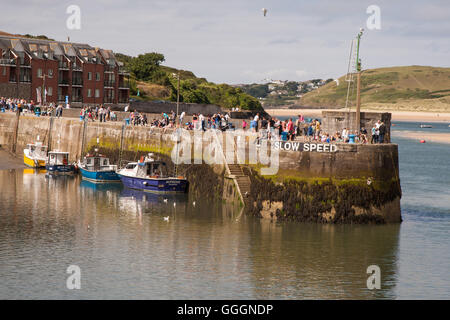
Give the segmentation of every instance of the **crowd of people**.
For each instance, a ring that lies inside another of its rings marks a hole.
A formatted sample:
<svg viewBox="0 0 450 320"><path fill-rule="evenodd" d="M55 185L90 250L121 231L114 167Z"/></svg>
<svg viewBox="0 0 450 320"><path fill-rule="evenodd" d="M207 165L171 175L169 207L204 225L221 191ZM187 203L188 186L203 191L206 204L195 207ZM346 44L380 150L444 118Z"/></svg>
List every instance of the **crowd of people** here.
<svg viewBox="0 0 450 320"><path fill-rule="evenodd" d="M107 108L102 105L98 106L94 106L96 107L89 106L85 106L81 109L80 114L80 120L87 121L97 121L102 122L113 121L117 121L117 114L108 107Z"/></svg>
<svg viewBox="0 0 450 320"><path fill-rule="evenodd" d="M352 143L358 143L365 144L369 143L367 130L363 127L359 131L352 131L346 127L340 131L336 131L333 135L321 129L321 123L317 118L307 123L303 116L299 115L295 121L291 118L283 121L274 117L262 117L261 120L259 112L250 122L250 129L254 132L259 132L257 142L263 139L270 140L276 138L283 140L294 140L298 137L304 137L299 139L309 142L324 142L329 143L333 142ZM371 135L370 143L384 143L386 131L386 125L378 119L371 131ZM247 130L249 125L245 119L242 122L242 129Z"/></svg>
<svg viewBox="0 0 450 320"><path fill-rule="evenodd" d="M386 125L379 120L371 127L370 135L364 127L359 132L351 130L347 127L332 134L321 129L321 122L317 119L307 122L303 116L299 115L295 121L291 118L283 121L275 117L263 116L258 113L250 120L242 119L242 129L258 133L257 143L264 139L271 140L277 138L284 140L302 139L309 142L335 142L368 144L370 139L370 144L384 143L386 132ZM218 113L206 116L200 113L194 113L189 121L185 122L185 111L178 116L172 109L170 113L163 112L160 117L154 117L150 122L145 114L135 110L130 112L126 121L133 126L149 126L153 128L173 128L179 126L188 130L201 130L216 129L224 131L230 129L236 129L228 113ZM0 97L0 108L2 112L11 111L16 112L33 113L39 116L52 116L61 117L64 109L63 104L36 104L31 100ZM108 107L98 106L84 106L80 112L80 120L105 122L110 121L117 121L117 114ZM128 112L129 106L127 105L124 112Z"/></svg>
<svg viewBox="0 0 450 320"><path fill-rule="evenodd" d="M33 100L20 99L16 98L12 98L0 97L0 111L3 112L9 111L12 112L16 112L34 114L38 116L52 116L61 117L63 112L64 108L62 104L55 105L55 103L35 104Z"/></svg>

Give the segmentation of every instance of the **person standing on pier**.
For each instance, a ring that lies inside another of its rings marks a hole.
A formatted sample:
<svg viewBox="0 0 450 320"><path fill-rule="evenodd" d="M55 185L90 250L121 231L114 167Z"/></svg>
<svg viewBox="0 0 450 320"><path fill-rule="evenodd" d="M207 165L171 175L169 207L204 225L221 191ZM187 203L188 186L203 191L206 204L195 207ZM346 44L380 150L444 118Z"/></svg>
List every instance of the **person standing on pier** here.
<svg viewBox="0 0 450 320"><path fill-rule="evenodd" d="M384 138L386 131L386 127L384 123L380 121L378 122L380 122L379 131L379 136L378 140L379 139L378 143L384 143Z"/></svg>

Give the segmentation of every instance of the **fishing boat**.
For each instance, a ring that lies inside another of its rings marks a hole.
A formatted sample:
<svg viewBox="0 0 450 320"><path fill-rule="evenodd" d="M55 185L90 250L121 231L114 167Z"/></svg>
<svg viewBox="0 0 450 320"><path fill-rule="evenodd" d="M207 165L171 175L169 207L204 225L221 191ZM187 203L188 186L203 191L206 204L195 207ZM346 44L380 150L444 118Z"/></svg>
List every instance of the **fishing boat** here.
<svg viewBox="0 0 450 320"><path fill-rule="evenodd" d="M43 145L42 146L42 142L37 142L33 144L27 144L27 147L23 150L24 156L24 164L28 166L29 167L36 168L45 167L45 163L47 156L47 147Z"/></svg>
<svg viewBox="0 0 450 320"><path fill-rule="evenodd" d="M420 128L433 128L433 126L431 125L426 124L422 124L421 123Z"/></svg>
<svg viewBox="0 0 450 320"><path fill-rule="evenodd" d="M69 164L68 161L69 157L69 153L55 150L48 152L48 157L46 163L46 169L48 174L61 175L73 175L75 172L75 167L73 164Z"/></svg>
<svg viewBox="0 0 450 320"><path fill-rule="evenodd" d="M184 193L188 191L188 182L183 176L173 177L167 176L167 167L165 162L153 159L153 154L149 153L145 158L141 158L140 162L130 162L122 169L117 172L121 180L125 187L149 192L162 193Z"/></svg>
<svg viewBox="0 0 450 320"><path fill-rule="evenodd" d="M119 182L121 181L119 177L116 172L118 167L115 165L110 165L110 159L100 154L89 154L84 157L83 161L78 163L78 167L82 175L82 179L95 183L102 183Z"/></svg>

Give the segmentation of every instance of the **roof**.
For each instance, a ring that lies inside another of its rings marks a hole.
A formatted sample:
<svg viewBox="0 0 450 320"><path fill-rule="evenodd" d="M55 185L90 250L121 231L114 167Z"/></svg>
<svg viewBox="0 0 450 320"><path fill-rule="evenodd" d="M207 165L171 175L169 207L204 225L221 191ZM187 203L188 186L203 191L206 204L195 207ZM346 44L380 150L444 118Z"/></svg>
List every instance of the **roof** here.
<svg viewBox="0 0 450 320"><path fill-rule="evenodd" d="M69 57L77 56L84 61L97 62L97 64L101 60L108 64L119 65L112 50L108 50L99 48L95 48L87 44L41 39L29 38L18 35L14 35L1 31L0 32L0 48L4 51L9 50L15 52L26 52L30 54L36 52L41 52L48 53L52 55L60 56L65 55ZM102 59L90 60L94 58L104 58Z"/></svg>

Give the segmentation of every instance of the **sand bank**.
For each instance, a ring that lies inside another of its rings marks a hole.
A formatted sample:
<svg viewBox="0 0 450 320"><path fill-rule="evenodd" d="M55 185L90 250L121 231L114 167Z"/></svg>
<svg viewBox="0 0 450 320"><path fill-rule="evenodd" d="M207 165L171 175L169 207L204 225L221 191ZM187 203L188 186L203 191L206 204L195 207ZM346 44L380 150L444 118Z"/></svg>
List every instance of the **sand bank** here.
<svg viewBox="0 0 450 320"><path fill-rule="evenodd" d="M393 131L392 130L391 135L395 137L400 137L415 140L416 140L419 144L420 140L424 140L427 142L445 143L450 144L450 133L436 133L428 132L406 131Z"/></svg>
<svg viewBox="0 0 450 320"><path fill-rule="evenodd" d="M392 113L392 120L395 121L427 122L448 122L450 125L450 113L419 112L409 111L390 111L368 110L362 110L362 112L388 112ZM300 114L307 117L321 117L322 111L346 111L346 109L266 109L264 110L273 116L290 116L294 117Z"/></svg>
<svg viewBox="0 0 450 320"><path fill-rule="evenodd" d="M0 170L21 169L26 167L23 163L22 159L17 158L13 156L8 152L0 147Z"/></svg>

